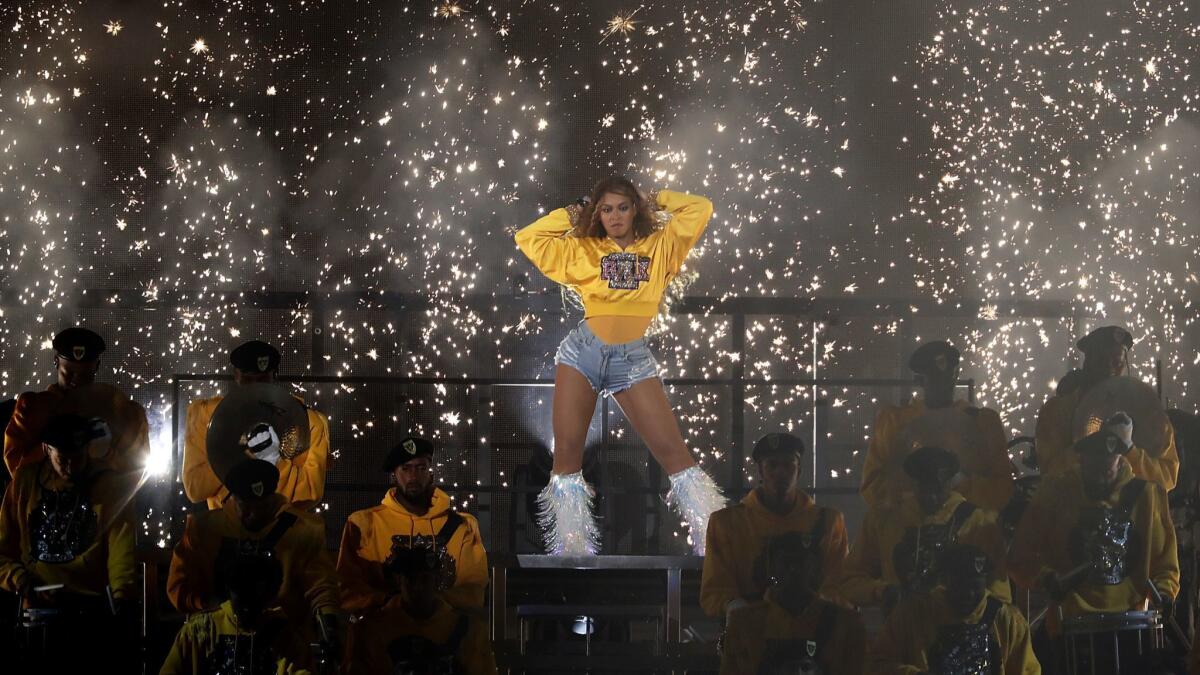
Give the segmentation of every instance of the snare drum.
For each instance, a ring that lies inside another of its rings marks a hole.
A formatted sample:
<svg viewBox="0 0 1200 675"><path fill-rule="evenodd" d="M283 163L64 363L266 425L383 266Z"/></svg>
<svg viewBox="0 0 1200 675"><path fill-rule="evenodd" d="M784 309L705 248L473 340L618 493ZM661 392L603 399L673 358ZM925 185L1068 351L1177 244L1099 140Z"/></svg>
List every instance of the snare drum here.
<svg viewBox="0 0 1200 675"><path fill-rule="evenodd" d="M1162 619L1159 612L1151 610L1119 613L1100 613L1083 615L1063 620L1067 675L1132 675L1140 659L1150 653L1164 646L1165 639Z"/></svg>

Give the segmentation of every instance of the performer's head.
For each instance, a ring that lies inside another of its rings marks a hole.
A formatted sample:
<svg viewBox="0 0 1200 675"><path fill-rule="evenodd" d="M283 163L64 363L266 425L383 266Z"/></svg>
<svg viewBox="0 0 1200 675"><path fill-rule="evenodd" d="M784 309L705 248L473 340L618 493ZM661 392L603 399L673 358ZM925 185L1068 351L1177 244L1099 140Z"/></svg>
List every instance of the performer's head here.
<svg viewBox="0 0 1200 675"><path fill-rule="evenodd" d="M55 352L55 365L59 387L74 388L88 385L94 382L99 369L99 358L106 348L104 340L96 333L83 327L72 327L59 332L52 341L52 346Z"/></svg>
<svg viewBox="0 0 1200 675"><path fill-rule="evenodd" d="M959 372L960 352L948 342L939 340L925 343L912 353L908 363L924 393L924 401L931 407L944 407L953 403L955 388Z"/></svg>
<svg viewBox="0 0 1200 675"><path fill-rule="evenodd" d="M1129 357L1133 344L1133 338L1129 332L1118 326L1105 326L1094 330L1077 342L1077 348L1085 354L1082 369L1092 380L1113 376L1121 376L1127 373L1129 365Z"/></svg>
<svg viewBox="0 0 1200 675"><path fill-rule="evenodd" d="M67 414L52 416L40 436L52 468L59 477L66 479L76 479L85 474L89 465L88 445L94 438L93 427L90 421L77 415Z"/></svg>
<svg viewBox="0 0 1200 675"><path fill-rule="evenodd" d="M236 384L241 385L260 383L270 383L275 381L280 362L280 355L279 351L267 343L256 340L251 340L240 345L230 352L230 361L234 369L234 380Z"/></svg>
<svg viewBox="0 0 1200 675"><path fill-rule="evenodd" d="M249 531L260 531L273 521L278 511L280 503L275 494L278 486L279 473L276 467L268 461L257 459L244 459L230 469L225 479L225 486L234 501L241 523Z"/></svg>
<svg viewBox="0 0 1200 675"><path fill-rule="evenodd" d="M786 594L809 593L816 592L820 585L820 562L821 558L820 543L807 534L793 531L768 538L763 550L764 565L769 585Z"/></svg>
<svg viewBox="0 0 1200 675"><path fill-rule="evenodd" d="M760 488L770 500L781 501L790 497L798 488L798 484L801 473L801 459L805 451L803 440L788 433L769 433L756 442L752 451L752 458L757 468L761 483Z"/></svg>
<svg viewBox="0 0 1200 675"><path fill-rule="evenodd" d="M407 437L387 453L382 469L391 476L395 484L397 496L412 504L426 507L431 504L434 488L434 477L432 469L432 457L434 453L434 446L429 440L417 437Z"/></svg>
<svg viewBox="0 0 1200 675"><path fill-rule="evenodd" d="M255 628L263 612L273 604L278 595L283 579L282 567L277 558L271 555L253 555L243 554L235 557L228 573L228 589L230 602L239 626L251 629Z"/></svg>
<svg viewBox="0 0 1200 675"><path fill-rule="evenodd" d="M655 230L656 222L653 212L654 205L646 200L632 182L623 177L615 176L600 181L593 189L589 204L582 209L575 231L577 236L622 238L632 233L635 239L645 238Z"/></svg>
<svg viewBox="0 0 1200 675"><path fill-rule="evenodd" d="M985 597L988 583L992 572L992 564L989 558L978 548L969 544L955 543L947 546L940 554L937 561L938 576L943 586L947 605L960 618L966 617L976 610Z"/></svg>
<svg viewBox="0 0 1200 675"><path fill-rule="evenodd" d="M1073 447L1079 454L1081 477L1085 494L1091 500L1103 500L1110 496L1119 477L1122 457L1126 449L1124 442L1118 434L1107 428L1103 428L1076 442Z"/></svg>
<svg viewBox="0 0 1200 675"><path fill-rule="evenodd" d="M944 506L951 494L954 481L960 469L959 460L953 452L940 448L926 446L912 451L905 459L903 466L905 472L912 479L916 500L922 511L928 515L936 513Z"/></svg>

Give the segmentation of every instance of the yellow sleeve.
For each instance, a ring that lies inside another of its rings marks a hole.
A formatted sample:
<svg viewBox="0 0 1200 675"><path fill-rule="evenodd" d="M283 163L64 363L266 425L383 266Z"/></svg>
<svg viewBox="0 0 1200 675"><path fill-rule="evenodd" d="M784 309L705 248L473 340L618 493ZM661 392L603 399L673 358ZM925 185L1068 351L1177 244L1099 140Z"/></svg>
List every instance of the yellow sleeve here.
<svg viewBox="0 0 1200 675"><path fill-rule="evenodd" d="M1071 419L1065 415L1073 415L1073 410L1068 410L1067 397L1051 397L1042 407L1037 416L1035 439L1035 451L1041 475L1047 476L1064 472L1074 465L1069 451L1074 442L1071 436Z"/></svg>
<svg viewBox="0 0 1200 675"><path fill-rule="evenodd" d="M722 510L712 514L708 522L700 592L700 604L707 615L717 618L724 618L727 604L739 597L732 557L738 553L729 541L727 523L728 511ZM742 551L747 555L753 555L752 551Z"/></svg>
<svg viewBox="0 0 1200 675"><path fill-rule="evenodd" d="M168 597L178 611L187 614L203 611L209 608L210 596L215 586L214 560L200 549L201 527L197 515L188 515L183 536L174 548L166 588Z"/></svg>
<svg viewBox="0 0 1200 675"><path fill-rule="evenodd" d="M1001 636L1005 651L1004 675L1041 675L1041 667L1033 651L1030 630L1025 620L1009 605L1004 608L1005 620L1001 625L1005 631L1005 635Z"/></svg>
<svg viewBox="0 0 1200 675"><path fill-rule="evenodd" d="M919 603L918 598L913 597L902 601L888 618L870 651L866 672L876 675L915 675L926 672L928 668L924 647L914 629L930 620L914 603Z"/></svg>
<svg viewBox="0 0 1200 675"><path fill-rule="evenodd" d="M113 439L113 447L110 464L113 469L123 474L140 473L146 466L150 453L148 419L144 408L134 400L126 398L119 405L122 426L121 437Z"/></svg>
<svg viewBox="0 0 1200 675"><path fill-rule="evenodd" d="M888 584L883 580L882 559L879 548L878 515L873 511L867 512L857 539L851 548L838 578L830 587L830 593L855 606L861 607L879 605L882 601L884 591Z"/></svg>
<svg viewBox="0 0 1200 675"><path fill-rule="evenodd" d="M1017 526L1009 552L1008 561L1008 571L1014 581L1022 588L1027 590L1032 589L1049 569L1043 554L1051 544L1051 525L1054 521L1054 493L1059 490L1056 484L1061 482L1052 477L1044 478L1042 485L1035 493L1031 502L1025 511Z"/></svg>
<svg viewBox="0 0 1200 675"><path fill-rule="evenodd" d="M16 476L17 471L23 464L39 461L45 454L39 435L45 422L45 411L38 410L41 396L35 393L27 392L19 396L12 416L5 430L3 457L10 476Z"/></svg>
<svg viewBox="0 0 1200 675"><path fill-rule="evenodd" d="M895 422L894 408L886 405L878 412L864 462L860 487L860 493L869 508L886 508L897 496L892 493L886 472L891 452L891 446L898 431Z"/></svg>
<svg viewBox="0 0 1200 675"><path fill-rule="evenodd" d="M1153 507L1151 530L1150 561L1149 578L1156 588L1173 598L1178 595L1180 588L1180 567L1175 529L1171 520L1169 503L1165 490L1153 483L1149 483L1146 488L1152 491L1153 497L1152 501Z"/></svg>
<svg viewBox="0 0 1200 675"><path fill-rule="evenodd" d="M373 575L369 571L371 563L361 558L358 553L361 545L362 533L358 525L350 518L344 527L336 565L340 588L340 599L342 609L349 612L358 613L382 607L388 599L388 594L384 589L375 587L371 582Z"/></svg>
<svg viewBox="0 0 1200 675"><path fill-rule="evenodd" d="M735 611L726 628L721 658L719 675L755 675L758 666L755 662L754 653L751 643L756 637L756 631L747 629L747 620L751 615L744 611Z"/></svg>
<svg viewBox="0 0 1200 675"><path fill-rule="evenodd" d="M478 522L471 514L462 513L464 533L456 557L457 570L455 585L446 591L443 597L453 606L462 609L483 608L486 588L489 580L488 557L478 527Z"/></svg>
<svg viewBox="0 0 1200 675"><path fill-rule="evenodd" d="M480 620L477 616L472 616L470 628L460 648L460 659L462 663L464 675L497 675L497 668L486 621Z"/></svg>
<svg viewBox="0 0 1200 675"><path fill-rule="evenodd" d="M309 408L308 417L310 432L310 444L305 453L303 466L298 468L301 474L292 495L286 495L291 503L300 508L307 509L320 503L323 497L327 470L329 450L329 435L327 418L319 412Z"/></svg>
<svg viewBox="0 0 1200 675"><path fill-rule="evenodd" d="M1008 457L1006 436L999 414L994 410L983 408L976 413L976 423L981 439L982 445L980 449L982 470L978 475L967 477L968 486L963 489L964 494L969 494L972 502L983 508L994 511L998 511L1006 506L1012 495L1013 489L1012 465Z"/></svg>
<svg viewBox="0 0 1200 675"><path fill-rule="evenodd" d="M564 236L573 229L570 214L565 207L553 211L517 232L515 239L518 247L525 255L545 276L560 284L574 284L579 281L572 273L572 265L580 258L577 238Z"/></svg>
<svg viewBox="0 0 1200 675"><path fill-rule="evenodd" d="M121 598L136 596L137 571L134 553L135 545L134 524L131 504L126 504L120 487L125 483L118 477L114 476L105 480L103 506L106 511L102 515L105 520L104 526L107 530L106 538L108 583L112 587L114 597Z"/></svg>
<svg viewBox="0 0 1200 675"><path fill-rule="evenodd" d="M9 484L0 503L0 590L15 593L19 591L30 573L24 564L21 546L21 525L24 521L24 513L23 484L28 482L24 474L33 469L28 469L14 477L13 481Z"/></svg>
<svg viewBox="0 0 1200 675"><path fill-rule="evenodd" d="M324 523L319 517L309 515L308 525L304 530L304 539L299 552L303 557L299 567L303 569L305 596L311 608L318 613L335 613L339 606L339 594L337 576L334 566L325 548Z"/></svg>
<svg viewBox="0 0 1200 675"><path fill-rule="evenodd" d="M188 624L184 624L180 629L168 654L160 670L158 675L194 675L193 658L195 647L188 638L189 637Z"/></svg>
<svg viewBox="0 0 1200 675"><path fill-rule="evenodd" d="M1180 465L1180 461L1175 442L1173 428L1168 420L1164 433L1166 440L1166 448L1160 456L1154 457L1141 448L1136 446L1126 453L1125 457L1130 463L1136 476L1160 485L1169 493L1176 486Z"/></svg>
<svg viewBox="0 0 1200 675"><path fill-rule="evenodd" d="M667 248L668 260L668 269L673 273L679 270L691 249L700 238L713 214L713 205L707 198L669 190L662 190L657 193L657 203L661 209L670 213L671 217L665 228L666 239L669 243Z"/></svg>
<svg viewBox="0 0 1200 675"><path fill-rule="evenodd" d="M828 529L823 543L824 549L822 576L823 585L828 586L831 580L835 579L844 565L849 553L849 546L848 535L843 514L833 509L826 510L832 514L832 524Z"/></svg>
<svg viewBox="0 0 1200 675"><path fill-rule="evenodd" d="M217 496L222 486L220 481L209 464L206 446L207 429L214 409L208 405L208 401L195 401L188 406L186 417L182 479L186 496L195 504Z"/></svg>

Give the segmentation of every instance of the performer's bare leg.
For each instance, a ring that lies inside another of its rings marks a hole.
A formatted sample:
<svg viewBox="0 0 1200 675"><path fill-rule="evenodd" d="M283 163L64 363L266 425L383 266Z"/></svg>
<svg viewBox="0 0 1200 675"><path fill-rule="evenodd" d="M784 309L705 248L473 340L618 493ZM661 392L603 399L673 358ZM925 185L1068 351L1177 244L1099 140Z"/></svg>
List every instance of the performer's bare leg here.
<svg viewBox="0 0 1200 675"><path fill-rule="evenodd" d="M686 445L660 379L650 378L638 382L626 390L614 396L622 411L667 475L675 474L696 464Z"/></svg>
<svg viewBox="0 0 1200 675"><path fill-rule="evenodd" d="M556 369L552 409L552 424L554 440L553 473L568 474L580 471L589 426L595 410L597 395L584 375L570 366L558 365Z"/></svg>
<svg viewBox="0 0 1200 675"><path fill-rule="evenodd" d="M686 447L660 378L653 378L639 381L625 391L615 395L617 402L635 430L647 445L670 479L671 488L666 500L687 523L693 549L699 556L704 554L707 523L711 513L725 506L725 500L719 488L697 464Z"/></svg>

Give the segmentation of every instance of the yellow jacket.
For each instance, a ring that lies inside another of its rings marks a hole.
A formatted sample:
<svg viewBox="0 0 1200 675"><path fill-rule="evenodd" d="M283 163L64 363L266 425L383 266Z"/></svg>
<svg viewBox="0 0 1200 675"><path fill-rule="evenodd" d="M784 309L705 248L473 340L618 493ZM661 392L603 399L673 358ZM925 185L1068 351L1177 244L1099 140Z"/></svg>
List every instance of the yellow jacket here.
<svg viewBox="0 0 1200 675"><path fill-rule="evenodd" d="M1172 525L1166 492L1158 485L1148 481L1132 512L1134 550L1128 558L1127 577L1118 585L1095 585L1085 582L1069 593L1061 604L1064 617L1097 612L1119 612L1143 609L1150 592L1146 585L1147 579L1161 591L1173 597L1179 593L1180 573L1175 530ZM1085 496L1078 467L1045 479L1024 514L1015 534L1010 557L1010 567L1013 577L1022 587L1031 588L1049 571L1065 575L1084 561L1075 560L1070 550L1071 535L1077 525L1082 507L1101 505L1116 506L1121 490L1134 476L1128 465L1122 462L1117 483L1109 497L1102 502L1093 502ZM1057 611L1047 611L1048 626L1057 630Z"/></svg>
<svg viewBox="0 0 1200 675"><path fill-rule="evenodd" d="M11 592L19 591L27 575L33 574L37 584L64 584L66 590L79 594L104 596L106 584L112 586L114 597L121 598L134 595L137 581L134 553L134 533L132 517L126 502L127 492L123 481L113 472L96 467L92 476L93 483L88 493L94 519L92 535L82 552L69 562L52 563L34 559L34 534L30 516L39 506L45 489L62 490L72 484L55 474L47 459L22 466L6 491L0 511L0 589Z"/></svg>
<svg viewBox="0 0 1200 675"><path fill-rule="evenodd" d="M342 671L344 675L373 675L392 672L393 664L387 648L397 639L408 637L420 638L448 650L450 641L458 641L453 656L456 667L455 673L466 675L495 675L497 671L487 622L473 611L457 609L440 599L433 615L420 619L414 618L404 610L398 598L394 598L383 608L374 610L361 621L351 624ZM458 636L463 627L465 632Z"/></svg>
<svg viewBox="0 0 1200 675"><path fill-rule="evenodd" d="M883 406L877 415L873 432L864 462L860 491L869 508L881 508L899 503L904 494L911 491L911 480L904 472L902 464L908 450L902 447L901 434L907 426L928 411L922 400L916 399L904 406ZM988 408L976 408L963 401L956 401L953 406L974 416L977 434L982 443L971 456L959 456L964 480L954 488L969 501L983 508L998 511L1007 504L1013 490L1012 467L1008 457L1006 435L998 413Z"/></svg>
<svg viewBox="0 0 1200 675"><path fill-rule="evenodd" d="M11 475L15 475L22 464L38 462L46 456L40 437L45 426L68 391L56 383L43 392L28 392L19 396L11 419L4 433L4 461ZM115 388L105 388L114 398L111 403L119 419L110 425L115 435L110 441L108 454L98 460L106 466L123 475L139 472L144 468L149 455L149 430L145 411L142 406Z"/></svg>
<svg viewBox="0 0 1200 675"><path fill-rule="evenodd" d="M928 672L927 650L937 642L939 627L957 623L978 624L983 618L987 605L986 599L965 619L955 620L946 604L943 592L939 589L928 595L908 597L899 604L888 619L871 652L870 663L866 671L871 675L916 675ZM1003 675L1041 675L1041 667L1033 653L1029 626L1019 612L1009 604L1003 603L992 624L992 633L997 641Z"/></svg>
<svg viewBox="0 0 1200 675"><path fill-rule="evenodd" d="M856 606L881 605L886 587L900 583L892 554L910 528L948 523L954 516L955 512L965 501L961 495L952 492L945 505L933 516L924 516L912 495L905 498L897 508L868 509L859 533L842 568L840 578L827 585L828 594ZM1006 543L995 512L977 508L958 528L957 542L975 545L990 558L995 567L993 580L989 586L989 593L1007 602L1011 600L1011 591L1005 569Z"/></svg>
<svg viewBox="0 0 1200 675"><path fill-rule="evenodd" d="M765 543L772 537L789 532L811 532L821 518L823 555L822 564L822 579L832 579L839 572L849 550L848 536L842 514L836 510L818 507L809 495L802 491L791 513L781 516L762 506L757 489L750 492L739 504L724 508L711 515L706 536L706 546L700 595L701 605L709 616L724 617L727 603L736 599L758 599L766 588L766 580L755 569Z"/></svg>
<svg viewBox="0 0 1200 675"><path fill-rule="evenodd" d="M183 613L193 613L212 609L217 602L216 566L222 547L235 546L240 540L257 541L266 538L277 521L256 532L247 531L239 520L235 503L231 502L218 510L193 513L188 516L183 536L174 549L167 584L167 594L174 606ZM286 504L282 497L277 496L279 504L277 519L285 513L295 516L296 520L273 548L281 564L283 576L278 605L296 625L311 626L314 612L336 613L338 601L337 577L325 548L325 530L321 518Z"/></svg>
<svg viewBox="0 0 1200 675"><path fill-rule="evenodd" d="M1084 391L1077 389L1069 393L1052 397L1043 405L1037 417L1035 450L1040 471L1043 476L1062 474L1079 465L1077 453L1071 448L1076 440L1073 434L1075 413ZM1165 450L1157 457L1153 457L1143 449L1136 446L1125 454L1135 476L1159 484L1168 492L1176 486L1180 464L1180 459L1176 448L1172 426L1167 422L1164 431L1166 442Z"/></svg>
<svg viewBox="0 0 1200 675"><path fill-rule="evenodd" d="M730 611L721 660L720 675L757 675L769 641L792 641L803 645L810 640L816 643L815 658L825 675L862 675L867 638L863 622L858 613L827 601L816 598L799 616L794 616L774 601L769 591L764 600ZM828 632L823 645L821 642L822 630Z"/></svg>
<svg viewBox="0 0 1200 675"><path fill-rule="evenodd" d="M307 409L310 434L310 446L305 452L291 459L281 457L276 464L280 474L277 492L299 508L308 509L319 503L323 497L329 450L328 423L324 415L311 408ZM228 494L209 464L206 445L207 432L212 416L223 397L219 396L192 402L187 410L182 480L186 496L193 502L206 501L211 510L220 509Z"/></svg>
<svg viewBox="0 0 1200 675"><path fill-rule="evenodd" d="M352 513L344 528L336 568L341 582L341 607L350 612L361 612L382 607L395 590L384 575L383 564L391 554L392 536L424 535L433 537L445 524L452 506L449 495L435 487L431 508L423 515L415 515L403 507L395 498L392 489L385 495L380 505ZM464 521L448 542L447 549L456 562L455 583L442 595L452 606L465 609L482 607L489 578L487 556L476 519L468 513L458 513Z"/></svg>
<svg viewBox="0 0 1200 675"><path fill-rule="evenodd" d="M269 614L260 618L259 627L253 632L239 629L231 604L227 600L218 609L191 615L179 631L172 647L160 671L160 675L206 675L217 672L233 672L221 659L230 656L225 650L233 643L240 655L253 646L255 662L271 664L274 675L309 675L309 671L300 665L310 666L311 658L310 649L289 626L281 612L268 610Z"/></svg>
<svg viewBox="0 0 1200 675"><path fill-rule="evenodd" d="M555 282L571 287L580 293L585 309L585 318L610 315L652 317L656 315L663 295L669 283L678 273L689 251L701 236L713 212L712 204L706 198L662 189L657 196L657 204L672 215L666 225L624 249L607 237L575 237L568 234L573 228L571 215L565 207L555 210L516 233L517 246L542 273Z"/></svg>

